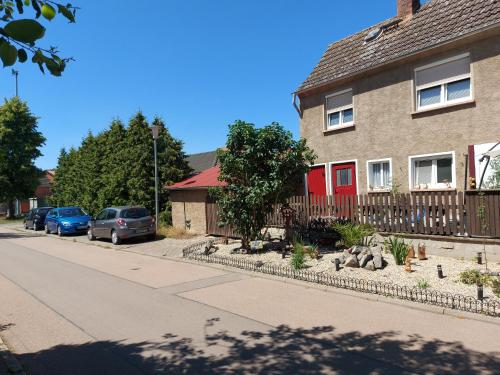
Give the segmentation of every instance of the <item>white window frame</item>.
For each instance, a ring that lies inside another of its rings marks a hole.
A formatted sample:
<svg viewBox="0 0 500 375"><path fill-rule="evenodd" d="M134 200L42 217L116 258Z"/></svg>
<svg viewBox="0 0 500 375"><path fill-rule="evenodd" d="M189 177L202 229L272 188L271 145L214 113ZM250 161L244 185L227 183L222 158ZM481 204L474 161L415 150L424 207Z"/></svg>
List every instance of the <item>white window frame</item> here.
<svg viewBox="0 0 500 375"><path fill-rule="evenodd" d="M354 126L355 122L354 103L354 98L352 94L352 88L348 88L350 89L341 90L325 96L325 103L324 101L325 109L325 123L324 130L328 131L350 127ZM351 92L351 96L352 100L350 105L339 107L332 110L328 110L327 107L328 98L344 94L350 92ZM338 125L331 125L330 127L329 120L329 114L336 113L339 112L339 117L340 121ZM353 120L349 122L343 122L344 116L344 111L348 110L351 109L353 113Z"/></svg>
<svg viewBox="0 0 500 375"><path fill-rule="evenodd" d="M441 190L456 189L456 164L455 151L447 151L449 152L444 152L420 155L413 155L408 157L409 173L409 186L411 191L432 190ZM426 186L416 186L414 183L416 170L415 165L415 161L428 160L433 159L432 168L432 173L431 178L432 182ZM437 159L442 159L449 158L451 155L452 163L451 167L452 171L452 181L448 183L437 183Z"/></svg>
<svg viewBox="0 0 500 375"><path fill-rule="evenodd" d="M387 191L391 189L392 188L393 176L392 162L392 158L385 158L381 159L367 160L366 165L367 191ZM390 178L389 186L380 188L374 188L376 187L370 188L371 185L370 182L370 171L372 167L375 164L379 164L386 163L388 162L389 164L389 180Z"/></svg>
<svg viewBox="0 0 500 375"><path fill-rule="evenodd" d="M445 107L451 105L472 101L474 97L473 89L472 70L472 63L470 63L469 73L448 79L438 81L423 85L417 86L417 72L453 61L469 57L470 60L470 54L469 52L458 55L437 61L414 69L414 87L415 107L417 111L423 111L431 109ZM470 79L470 96L453 100L447 100L447 90L448 84L460 81L466 79ZM424 106L420 106L420 91L439 86L440 88L440 102L438 103Z"/></svg>

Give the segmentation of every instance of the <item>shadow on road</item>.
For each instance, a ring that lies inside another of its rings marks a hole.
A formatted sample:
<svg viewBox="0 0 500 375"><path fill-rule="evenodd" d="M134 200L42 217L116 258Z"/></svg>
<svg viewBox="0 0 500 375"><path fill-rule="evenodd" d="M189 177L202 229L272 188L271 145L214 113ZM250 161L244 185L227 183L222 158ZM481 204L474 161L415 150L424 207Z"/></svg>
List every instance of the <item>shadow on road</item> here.
<svg viewBox="0 0 500 375"><path fill-rule="evenodd" d="M30 233L26 232L26 233L3 232L0 232L0 240L5 239L14 239L25 238L38 237L42 237L43 235L44 234Z"/></svg>
<svg viewBox="0 0 500 375"><path fill-rule="evenodd" d="M357 331L336 334L334 328L328 326L309 329L293 329L287 326L281 326L267 331L246 331L235 337L223 331L206 335L204 345L195 345L192 339L179 337L171 334L164 335L164 341L159 343L144 342L132 344L113 341L94 342L82 345L63 345L35 353L21 355L19 359L34 374L148 374L152 373L169 374L312 374L322 373L353 374L397 374L409 372L427 374L495 374L500 367L499 353L483 353L466 348L460 342L428 341L416 335L402 340L395 331L381 332L369 335L363 335ZM208 327L218 318L207 322Z"/></svg>

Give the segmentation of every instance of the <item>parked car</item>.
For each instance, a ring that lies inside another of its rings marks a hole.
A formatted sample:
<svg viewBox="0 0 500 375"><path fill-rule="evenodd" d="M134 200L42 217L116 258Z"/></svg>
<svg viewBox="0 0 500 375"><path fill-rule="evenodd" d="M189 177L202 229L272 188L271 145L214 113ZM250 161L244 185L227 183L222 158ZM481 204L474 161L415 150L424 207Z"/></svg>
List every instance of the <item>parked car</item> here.
<svg viewBox="0 0 500 375"><path fill-rule="evenodd" d="M135 207L126 206L122 207L112 207L102 210L90 224L88 231L88 237L91 241L97 238L110 238L113 244L119 244L122 240L142 236L152 239L156 238L156 232L155 221L146 208L142 207Z"/></svg>
<svg viewBox="0 0 500 375"><path fill-rule="evenodd" d="M56 233L60 236L65 234L80 233L85 233L88 229L91 218L81 207L63 207L61 208L54 208L48 212L45 221L45 233Z"/></svg>
<svg viewBox="0 0 500 375"><path fill-rule="evenodd" d="M29 229L38 230L44 228L45 220L47 213L54 207L40 207L38 208L34 208L29 211L24 220L25 229Z"/></svg>

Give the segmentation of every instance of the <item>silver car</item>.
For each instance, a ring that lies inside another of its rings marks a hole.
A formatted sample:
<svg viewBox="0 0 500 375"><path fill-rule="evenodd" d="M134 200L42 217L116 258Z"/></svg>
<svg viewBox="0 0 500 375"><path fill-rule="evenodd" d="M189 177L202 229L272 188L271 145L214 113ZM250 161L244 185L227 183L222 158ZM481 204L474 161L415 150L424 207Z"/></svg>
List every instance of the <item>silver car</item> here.
<svg viewBox="0 0 500 375"><path fill-rule="evenodd" d="M146 237L152 240L156 237L156 229L154 219L146 208L133 206L125 206L121 207L112 207L102 210L90 223L87 235L89 240L93 241L97 238L109 238L115 245L119 244L122 240L137 237Z"/></svg>

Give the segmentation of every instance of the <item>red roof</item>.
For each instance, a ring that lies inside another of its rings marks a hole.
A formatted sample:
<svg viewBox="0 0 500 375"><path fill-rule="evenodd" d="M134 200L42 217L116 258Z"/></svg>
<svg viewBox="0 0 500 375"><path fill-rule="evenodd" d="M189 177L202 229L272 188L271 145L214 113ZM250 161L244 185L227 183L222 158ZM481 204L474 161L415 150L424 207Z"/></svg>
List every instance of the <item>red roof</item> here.
<svg viewBox="0 0 500 375"><path fill-rule="evenodd" d="M220 172L219 166L215 166L205 170L194 176L180 182L174 184L167 187L167 189L172 190L178 190L201 189L210 187L225 186L226 184L218 180Z"/></svg>

